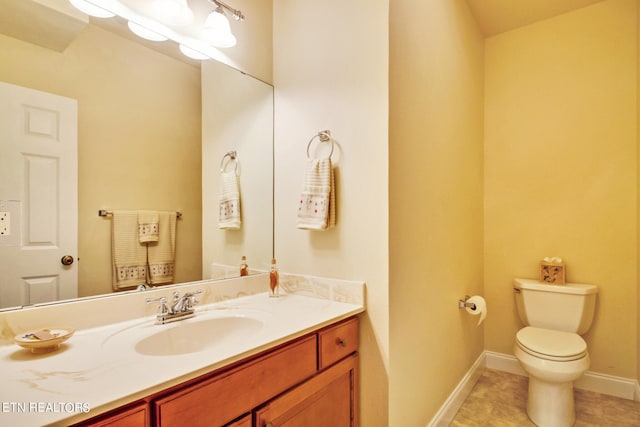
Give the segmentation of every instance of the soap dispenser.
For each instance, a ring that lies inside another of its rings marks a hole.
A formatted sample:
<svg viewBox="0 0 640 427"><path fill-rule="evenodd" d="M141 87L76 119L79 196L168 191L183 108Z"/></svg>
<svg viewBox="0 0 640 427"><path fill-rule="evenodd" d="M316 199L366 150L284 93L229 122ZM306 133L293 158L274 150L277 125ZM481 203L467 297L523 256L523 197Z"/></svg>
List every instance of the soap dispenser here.
<svg viewBox="0 0 640 427"><path fill-rule="evenodd" d="M247 261L246 256L243 255L241 259L240 266L240 275L241 277L248 276L249 274L249 269Z"/></svg>
<svg viewBox="0 0 640 427"><path fill-rule="evenodd" d="M270 284L269 295L271 297L279 297L279 275L276 260L277 259L273 258L271 264L269 275Z"/></svg>

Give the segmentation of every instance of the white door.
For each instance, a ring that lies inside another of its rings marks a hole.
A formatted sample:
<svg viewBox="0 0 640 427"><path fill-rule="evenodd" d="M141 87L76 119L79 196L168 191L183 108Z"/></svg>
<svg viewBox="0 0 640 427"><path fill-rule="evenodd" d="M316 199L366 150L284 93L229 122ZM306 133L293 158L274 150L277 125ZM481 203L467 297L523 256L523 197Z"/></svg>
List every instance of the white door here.
<svg viewBox="0 0 640 427"><path fill-rule="evenodd" d="M77 100L0 82L0 308L31 304L77 297ZM64 256L73 256L73 264L63 265L62 260Z"/></svg>

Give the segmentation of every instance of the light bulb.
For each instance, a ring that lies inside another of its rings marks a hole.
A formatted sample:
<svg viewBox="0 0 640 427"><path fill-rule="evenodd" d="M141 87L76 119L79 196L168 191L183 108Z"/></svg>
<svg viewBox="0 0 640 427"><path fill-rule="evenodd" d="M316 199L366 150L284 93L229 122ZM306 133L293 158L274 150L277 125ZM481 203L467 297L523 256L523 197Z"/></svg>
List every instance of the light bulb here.
<svg viewBox="0 0 640 427"><path fill-rule="evenodd" d="M207 41L218 47L233 47L236 43L236 38L231 32L229 21L219 6L215 11L208 15L203 28L203 35Z"/></svg>
<svg viewBox="0 0 640 427"><path fill-rule="evenodd" d="M168 38L144 26L128 20L128 26L131 31L135 34L144 39L152 41L164 41L168 40Z"/></svg>
<svg viewBox="0 0 640 427"><path fill-rule="evenodd" d="M181 26L189 25L193 21L194 17L193 13L187 4L185 0L155 0L153 4L153 12L156 17L163 22L170 25Z"/></svg>
<svg viewBox="0 0 640 427"><path fill-rule="evenodd" d="M72 5L77 9L83 12L88 15L95 17L102 18L110 18L116 15L107 10L93 4L87 1L83 0L69 0Z"/></svg>
<svg viewBox="0 0 640 427"><path fill-rule="evenodd" d="M193 59L198 60L205 60L210 58L206 55L194 49L180 43L179 47L180 51L186 56Z"/></svg>

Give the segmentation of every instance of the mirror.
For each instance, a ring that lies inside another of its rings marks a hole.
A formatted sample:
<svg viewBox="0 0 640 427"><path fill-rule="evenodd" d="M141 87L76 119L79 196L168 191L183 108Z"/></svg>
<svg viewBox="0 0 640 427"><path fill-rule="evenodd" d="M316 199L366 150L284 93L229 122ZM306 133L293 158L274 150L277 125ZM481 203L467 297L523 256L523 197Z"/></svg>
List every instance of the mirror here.
<svg viewBox="0 0 640 427"><path fill-rule="evenodd" d="M154 44L116 30L127 26L115 17L107 25L92 18L88 24L77 28L65 24L58 37L46 34L39 38L58 44L45 47L38 42L11 35L0 34L0 81L78 100L78 210L71 217L77 216L78 245L77 262L70 267L78 271L78 298L112 293L111 218L97 215L99 210L141 210L181 211L182 217L177 221L174 283L238 275L241 255L247 255L251 271L267 268L273 249L273 86L213 60L201 63L158 51ZM218 205L220 168L224 153L237 151L241 199L242 225L239 230L218 229ZM17 21L14 15L7 16L10 4L32 4L23 0L0 0L0 33L8 29L7 21ZM48 26L39 15L31 24L30 38L48 27L60 27L59 22ZM24 304L4 299L0 299L0 308ZM0 273L11 267L3 255L0 259ZM23 286L0 278L0 286ZM165 50L172 42L162 42ZM8 197L0 193L0 203Z"/></svg>

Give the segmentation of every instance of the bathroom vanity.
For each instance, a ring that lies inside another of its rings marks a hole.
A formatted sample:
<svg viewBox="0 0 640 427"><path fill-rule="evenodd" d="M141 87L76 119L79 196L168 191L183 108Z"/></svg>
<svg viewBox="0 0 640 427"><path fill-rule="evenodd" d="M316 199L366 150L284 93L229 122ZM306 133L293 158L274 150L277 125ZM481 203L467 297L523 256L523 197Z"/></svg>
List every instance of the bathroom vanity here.
<svg viewBox="0 0 640 427"><path fill-rule="evenodd" d="M279 425L285 422L308 426L316 425L357 426L358 318L351 318L302 337L197 378L159 392L98 417L75 425L86 426L257 426Z"/></svg>
<svg viewBox="0 0 640 427"><path fill-rule="evenodd" d="M364 311L362 283L330 284L307 278L283 278L287 296L270 299L264 289L264 277L252 277L180 288L181 292L204 290L194 317L163 325L155 324L154 307L146 307L144 299L168 293L162 290L124 296L119 313L141 307L146 315L85 328L77 327L76 333L56 351L38 356L14 345L0 346L0 374L3 379L0 395L3 406L0 421L1 425L152 426L275 426L284 424L358 426L358 315ZM8 329L17 330L35 325L34 317L28 313L14 313L11 317L0 315L4 339ZM86 322L103 309L75 306L76 318L81 312ZM40 322L61 318L61 307L56 306L53 313L39 312ZM58 411L37 404L58 404ZM113 300L90 304L115 304ZM9 401L23 406L6 406Z"/></svg>

